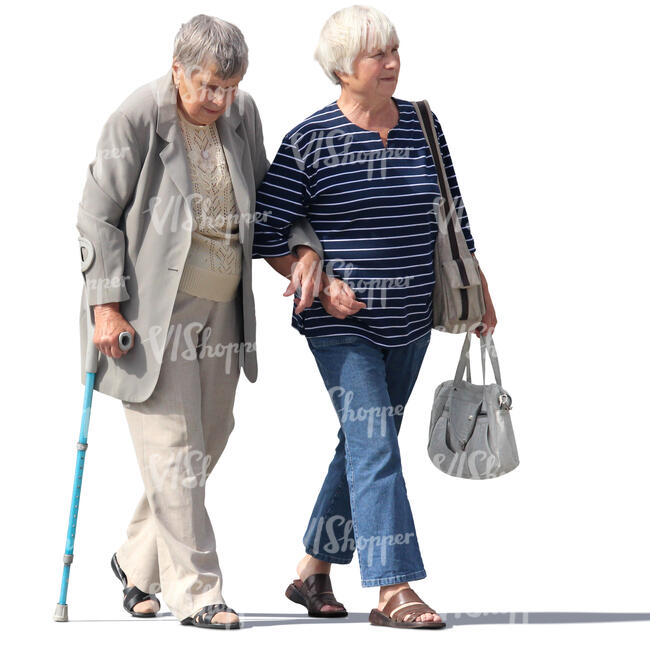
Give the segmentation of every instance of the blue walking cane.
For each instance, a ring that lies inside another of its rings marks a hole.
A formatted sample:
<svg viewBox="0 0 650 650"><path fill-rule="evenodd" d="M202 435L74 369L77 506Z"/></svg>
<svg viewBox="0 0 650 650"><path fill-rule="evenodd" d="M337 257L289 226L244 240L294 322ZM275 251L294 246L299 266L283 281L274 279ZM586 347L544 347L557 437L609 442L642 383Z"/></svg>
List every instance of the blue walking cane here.
<svg viewBox="0 0 650 650"><path fill-rule="evenodd" d="M88 338L86 353L86 373L85 388L79 440L77 444L77 454L72 496L63 564L63 571L59 601L56 606L54 620L58 622L68 622L68 606L66 602L71 564L73 560L74 542L78 517L81 488L85 457L88 445L87 440L95 378L98 360L98 351L93 342L93 327L90 315L90 307L88 306L87 320ZM118 343L121 350L126 351L130 349L132 342L132 335L126 331L119 333ZM92 244L86 248L87 254L86 259L82 260L82 271L86 270L92 262Z"/></svg>

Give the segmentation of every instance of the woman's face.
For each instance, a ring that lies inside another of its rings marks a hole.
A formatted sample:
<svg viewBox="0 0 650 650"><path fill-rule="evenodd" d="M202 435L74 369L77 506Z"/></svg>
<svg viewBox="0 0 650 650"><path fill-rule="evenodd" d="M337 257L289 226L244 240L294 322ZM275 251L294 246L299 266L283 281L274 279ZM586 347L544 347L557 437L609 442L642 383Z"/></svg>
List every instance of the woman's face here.
<svg viewBox="0 0 650 650"><path fill-rule="evenodd" d="M392 40L385 49L377 48L362 52L356 57L353 65L354 75L348 75L337 73L344 86L354 93L366 95L370 97L377 95L390 98L394 94L398 79L400 67L400 60L398 50L399 44L398 40Z"/></svg>
<svg viewBox="0 0 650 650"><path fill-rule="evenodd" d="M216 63L207 64L201 67L195 67L191 72L191 77L186 76L191 70L184 71L178 62L173 62L173 72L174 82L178 89L178 101L190 121L196 124L206 125L215 121L225 112L235 99L237 87L241 80L242 76L223 79L216 74L217 68Z"/></svg>

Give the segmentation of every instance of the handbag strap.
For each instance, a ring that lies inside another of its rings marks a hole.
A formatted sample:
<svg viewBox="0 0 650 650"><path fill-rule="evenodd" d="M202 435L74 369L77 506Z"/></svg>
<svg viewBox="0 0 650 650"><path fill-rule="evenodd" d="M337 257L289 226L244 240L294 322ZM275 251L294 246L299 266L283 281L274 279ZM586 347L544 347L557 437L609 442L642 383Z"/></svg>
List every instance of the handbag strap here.
<svg viewBox="0 0 650 650"><path fill-rule="evenodd" d="M485 350L488 349L496 383L502 387L502 383L497 354L492 335L490 332L485 335L480 337L483 387L485 387ZM462 348L454 379L454 384L458 385L462 378L463 373L466 367L469 368L469 351L471 342L472 332L467 332L465 338ZM471 384L471 378L468 371L468 380Z"/></svg>
<svg viewBox="0 0 650 650"><path fill-rule="evenodd" d="M442 157L431 110L427 100L412 102L416 112L435 165L441 194L441 200L439 206L438 215L442 214L443 218L442 222L446 227L451 249L451 257L458 262L460 272L464 283L468 284L466 271L463 263L460 259L460 251L457 236L458 231L461 231L455 204L452 197ZM458 223L458 229L455 228Z"/></svg>
<svg viewBox="0 0 650 650"><path fill-rule="evenodd" d="M488 332L485 336L481 336L481 357L483 376L483 382L485 385L485 352L487 348L489 354L496 382L498 385L502 386L502 383L499 364L495 346L491 332Z"/></svg>

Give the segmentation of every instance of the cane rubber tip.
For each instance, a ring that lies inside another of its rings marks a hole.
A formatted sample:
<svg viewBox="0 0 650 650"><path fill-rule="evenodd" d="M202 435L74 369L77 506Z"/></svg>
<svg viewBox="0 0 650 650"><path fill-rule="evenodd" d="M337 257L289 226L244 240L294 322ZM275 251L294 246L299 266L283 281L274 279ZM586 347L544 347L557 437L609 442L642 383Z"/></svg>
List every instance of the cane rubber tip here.
<svg viewBox="0 0 650 650"><path fill-rule="evenodd" d="M53 617L56 622L68 622L68 604L57 604L56 607L55 612Z"/></svg>

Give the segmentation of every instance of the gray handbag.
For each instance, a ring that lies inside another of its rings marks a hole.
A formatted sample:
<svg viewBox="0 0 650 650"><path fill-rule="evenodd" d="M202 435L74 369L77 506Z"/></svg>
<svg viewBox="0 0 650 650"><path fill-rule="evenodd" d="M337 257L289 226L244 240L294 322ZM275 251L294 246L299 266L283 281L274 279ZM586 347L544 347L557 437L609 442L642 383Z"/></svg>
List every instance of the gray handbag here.
<svg viewBox="0 0 650 650"><path fill-rule="evenodd" d="M513 399L502 386L499 366L491 332L481 337L481 354L483 385L472 385L469 360L469 351L472 333L467 332L454 379L443 382L436 388L430 422L428 452L433 464L445 473L462 478L479 479L493 478L509 472L518 466L519 460L510 414ZM485 349L489 352L496 383L485 385ZM461 379L466 368L467 381Z"/></svg>
<svg viewBox="0 0 650 650"><path fill-rule="evenodd" d="M456 210L456 206L451 193L444 166L431 110L427 100L413 103L435 164L441 195L439 201L434 201L434 211L438 226L438 231L435 244L434 261L435 282L433 290L433 328L439 331L451 333L461 333L473 330L480 324L486 309L478 261L469 251Z"/></svg>

